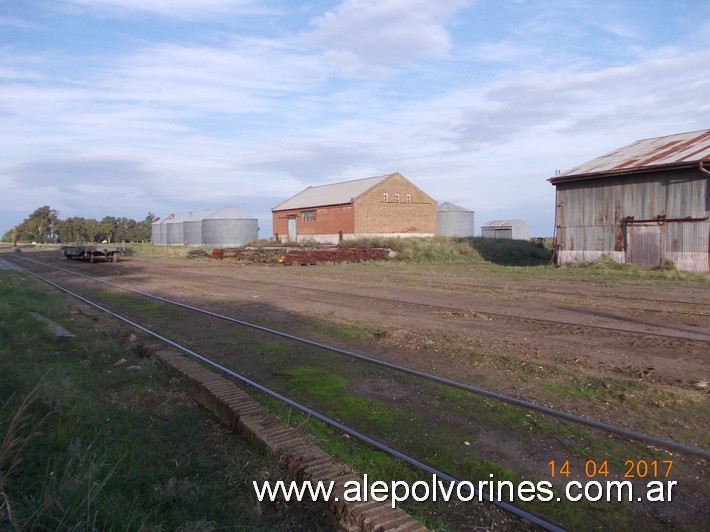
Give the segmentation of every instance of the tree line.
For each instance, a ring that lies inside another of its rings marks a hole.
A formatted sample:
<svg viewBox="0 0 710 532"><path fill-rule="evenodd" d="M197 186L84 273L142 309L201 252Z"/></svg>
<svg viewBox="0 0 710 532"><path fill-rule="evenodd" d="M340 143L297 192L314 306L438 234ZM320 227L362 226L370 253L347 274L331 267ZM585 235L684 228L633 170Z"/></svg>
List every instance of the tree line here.
<svg viewBox="0 0 710 532"><path fill-rule="evenodd" d="M60 212L48 206L42 206L29 215L24 221L5 233L1 240L5 242L67 243L98 242L118 243L131 242L149 242L151 238L151 224L160 219L150 212L143 221L137 221L129 218L106 216L99 221L90 218L72 217L62 220L58 217Z"/></svg>

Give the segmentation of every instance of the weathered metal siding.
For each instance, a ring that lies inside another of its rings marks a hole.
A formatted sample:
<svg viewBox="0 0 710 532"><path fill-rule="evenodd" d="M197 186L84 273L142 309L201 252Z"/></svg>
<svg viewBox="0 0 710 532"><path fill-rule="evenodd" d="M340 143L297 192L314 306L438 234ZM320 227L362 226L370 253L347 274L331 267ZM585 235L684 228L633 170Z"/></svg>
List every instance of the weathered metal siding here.
<svg viewBox="0 0 710 532"><path fill-rule="evenodd" d="M559 246L557 263L564 264L579 260L590 261L607 255L621 262L632 262L645 266L658 266L664 258L673 260L680 269L691 271L708 271L708 238L710 227L708 220L673 221L687 217L702 219L710 215L710 205L707 176L695 168L676 171L654 172L629 176L619 176L557 184L556 207L557 238ZM633 217L635 222L625 223L626 217ZM665 217L666 221L654 221L658 216Z"/></svg>
<svg viewBox="0 0 710 532"><path fill-rule="evenodd" d="M481 232L481 236L485 238L509 239L513 238L512 228L508 227L504 228L488 227L482 227Z"/></svg>

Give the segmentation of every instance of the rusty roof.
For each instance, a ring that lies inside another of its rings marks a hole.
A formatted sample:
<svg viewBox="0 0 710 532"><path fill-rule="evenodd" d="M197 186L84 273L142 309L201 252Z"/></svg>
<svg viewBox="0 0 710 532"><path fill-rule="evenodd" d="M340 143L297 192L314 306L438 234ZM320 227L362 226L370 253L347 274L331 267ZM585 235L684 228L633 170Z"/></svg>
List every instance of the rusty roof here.
<svg viewBox="0 0 710 532"><path fill-rule="evenodd" d="M676 168L688 168L710 161L710 129L640 140L557 175L549 179L550 183L555 184L560 182L600 177L604 177Z"/></svg>

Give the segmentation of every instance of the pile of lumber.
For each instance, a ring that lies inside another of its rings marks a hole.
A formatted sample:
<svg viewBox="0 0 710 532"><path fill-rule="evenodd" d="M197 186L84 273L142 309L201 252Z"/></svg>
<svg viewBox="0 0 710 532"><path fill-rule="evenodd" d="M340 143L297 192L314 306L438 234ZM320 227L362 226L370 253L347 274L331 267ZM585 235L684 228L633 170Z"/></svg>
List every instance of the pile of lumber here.
<svg viewBox="0 0 710 532"><path fill-rule="evenodd" d="M361 262L386 259L390 256L391 250L384 248L332 248L330 249L291 249L283 256L280 262L285 265L313 265L321 263L330 263Z"/></svg>
<svg viewBox="0 0 710 532"><path fill-rule="evenodd" d="M280 263L286 265L311 265L323 263L359 262L388 259L392 253L391 249L381 248L341 248L337 247L321 248L299 248L265 247L263 248L215 248L212 252L211 258L219 260L228 259L245 262Z"/></svg>

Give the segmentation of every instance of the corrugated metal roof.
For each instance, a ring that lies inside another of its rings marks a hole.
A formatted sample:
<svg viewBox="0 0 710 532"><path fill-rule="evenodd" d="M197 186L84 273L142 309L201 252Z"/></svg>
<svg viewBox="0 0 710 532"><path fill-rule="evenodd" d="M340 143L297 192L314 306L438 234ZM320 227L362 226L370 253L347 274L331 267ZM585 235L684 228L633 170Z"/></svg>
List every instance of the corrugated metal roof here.
<svg viewBox="0 0 710 532"><path fill-rule="evenodd" d="M310 187L304 190L272 208L272 211L277 211L333 205L339 205L352 203L355 199L369 190L395 174L366 178L325 185Z"/></svg>
<svg viewBox="0 0 710 532"><path fill-rule="evenodd" d="M552 184L563 181L596 176L602 177L630 173L636 173L670 167L690 167L706 161L710 162L710 129L640 140L557 175L549 180Z"/></svg>
<svg viewBox="0 0 710 532"><path fill-rule="evenodd" d="M155 223L159 224L164 224L169 222L176 216L172 213L170 214L169 214L165 217L160 219Z"/></svg>
<svg viewBox="0 0 710 532"><path fill-rule="evenodd" d="M510 219L506 220L492 220L485 223L480 227L511 227L516 224L523 224L528 225L524 221L517 219Z"/></svg>
<svg viewBox="0 0 710 532"><path fill-rule="evenodd" d="M456 212L471 213L475 211L469 210L449 202L445 202L440 204L438 208L438 212Z"/></svg>
<svg viewBox="0 0 710 532"><path fill-rule="evenodd" d="M254 217L241 210L233 206L229 206L213 212L202 219L206 220L229 219L256 219Z"/></svg>
<svg viewBox="0 0 710 532"><path fill-rule="evenodd" d="M186 212L188 213L183 213L176 215L172 215L166 219L166 224L178 223L182 223L185 219L189 219L189 218L192 213L190 212Z"/></svg>
<svg viewBox="0 0 710 532"><path fill-rule="evenodd" d="M187 217L185 217L183 221L200 221L202 220L215 211L212 209L204 209L206 210L195 212L189 212Z"/></svg>

